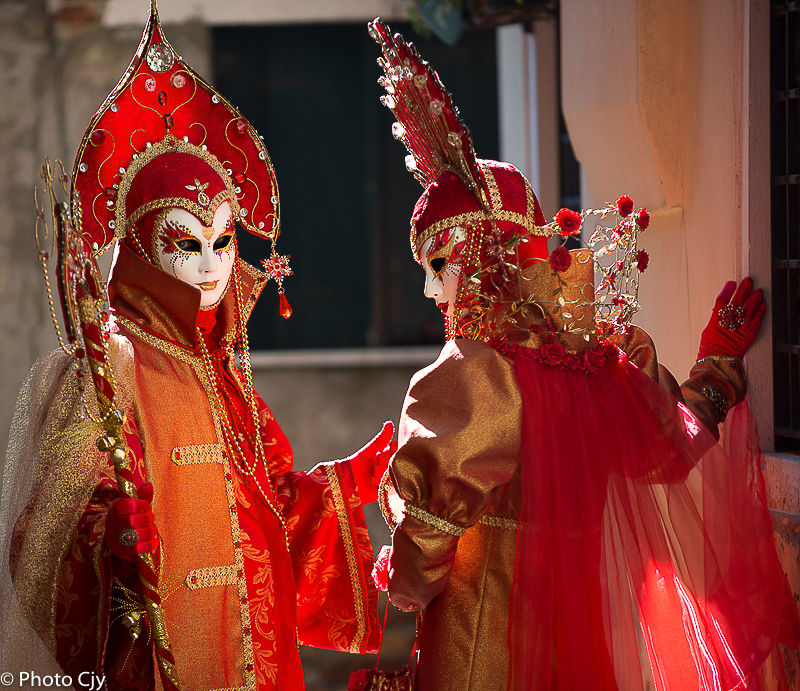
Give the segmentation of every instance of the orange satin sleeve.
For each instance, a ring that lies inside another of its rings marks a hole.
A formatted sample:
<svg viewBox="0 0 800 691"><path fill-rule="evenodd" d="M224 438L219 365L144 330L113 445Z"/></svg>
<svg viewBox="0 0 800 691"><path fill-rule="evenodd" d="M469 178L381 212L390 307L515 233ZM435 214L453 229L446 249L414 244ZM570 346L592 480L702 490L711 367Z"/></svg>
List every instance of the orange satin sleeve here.
<svg viewBox="0 0 800 691"><path fill-rule="evenodd" d="M521 399L511 362L486 344L467 340L455 340L446 344L438 360L412 378L400 421L398 450L388 470L395 490L405 503L405 513L393 534L389 584L389 593L394 604L404 609L426 607L446 584L451 572L460 535L477 522L499 501L518 469L520 457Z"/></svg>

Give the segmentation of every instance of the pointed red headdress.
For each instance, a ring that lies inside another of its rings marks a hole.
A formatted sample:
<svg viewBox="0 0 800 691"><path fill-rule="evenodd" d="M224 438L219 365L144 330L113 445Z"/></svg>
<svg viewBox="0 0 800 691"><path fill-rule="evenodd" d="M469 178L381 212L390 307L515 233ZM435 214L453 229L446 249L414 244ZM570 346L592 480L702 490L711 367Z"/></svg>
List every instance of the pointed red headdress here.
<svg viewBox="0 0 800 691"><path fill-rule="evenodd" d="M151 13L138 49L126 72L91 121L80 146L73 169L72 205L74 217L81 220L80 231L96 254L102 253L115 238L124 238L129 227L152 210L172 206L185 208L204 221L222 201L229 201L238 221L250 232L275 241L279 234L279 204L278 189L271 161L261 138L240 112L181 60L162 33L155 0L151 0ZM170 177L150 174L169 162Z"/></svg>

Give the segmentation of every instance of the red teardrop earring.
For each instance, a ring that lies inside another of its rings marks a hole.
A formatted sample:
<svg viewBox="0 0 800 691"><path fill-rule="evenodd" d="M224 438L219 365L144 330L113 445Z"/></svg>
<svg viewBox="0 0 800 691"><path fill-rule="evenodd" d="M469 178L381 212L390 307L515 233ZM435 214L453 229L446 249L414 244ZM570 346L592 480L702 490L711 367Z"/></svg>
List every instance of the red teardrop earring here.
<svg viewBox="0 0 800 691"><path fill-rule="evenodd" d="M280 255L276 252L273 239L271 253L269 258L261 261L268 278L275 280L278 285L278 292L280 296L279 309L279 313L283 318L288 319L292 314L292 309L285 295L282 283L284 278L293 274L293 272L289 266L290 255Z"/></svg>
<svg viewBox="0 0 800 691"><path fill-rule="evenodd" d="M288 319L292 314L292 309L283 291L280 291L280 299L279 310L280 314L283 318Z"/></svg>

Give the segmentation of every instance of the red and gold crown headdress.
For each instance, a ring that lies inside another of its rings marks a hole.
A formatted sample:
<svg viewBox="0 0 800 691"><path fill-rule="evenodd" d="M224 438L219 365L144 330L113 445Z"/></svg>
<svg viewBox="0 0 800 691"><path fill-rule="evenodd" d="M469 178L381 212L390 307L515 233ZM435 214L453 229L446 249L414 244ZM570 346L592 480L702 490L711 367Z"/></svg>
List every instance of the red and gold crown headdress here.
<svg viewBox="0 0 800 691"><path fill-rule="evenodd" d="M271 264L280 265L280 271L266 270L280 285L288 273L276 260L274 245L280 233L279 193L273 166L262 139L241 113L188 66L167 41L159 21L156 0L151 0L150 14L141 42L128 68L90 122L77 153L73 169L72 212L81 233L96 255L104 252L115 239L124 238L138 220L155 209L182 206L209 225L215 208L227 200L238 222L251 233L273 241ZM171 175L159 174L166 165Z"/></svg>
<svg viewBox="0 0 800 691"><path fill-rule="evenodd" d="M599 328L607 332L624 330L637 308L638 276L647 266L647 253L637 249L636 235L647 227L647 209L633 213L633 202L609 204L602 208L578 213L563 209L552 223L547 223L532 188L520 171L510 164L476 158L470 133L436 72L419 55L415 47L396 33L393 37L387 25L378 18L369 24L370 34L381 47L383 56L377 60L385 75L378 80L387 92L381 99L397 118L392 134L407 147L406 166L426 189L415 206L411 222L411 244L415 258L430 238L454 228L462 228L467 238L454 318L447 326L448 337L489 338L500 306L507 303L503 319L527 328L524 316L532 302L553 302L552 311L571 318L575 309L591 308L596 316L589 325L564 324L564 329L587 336ZM522 300L520 276L536 263L548 260L555 274L566 270L571 262L570 253L562 245L550 257L545 239L560 233L563 242L578 233L587 216L620 220L613 228L598 226L589 239L581 242L589 251L575 254L581 264L586 264L602 277L598 286L592 286L590 278L575 296L564 296L561 280L554 296L528 296Z"/></svg>

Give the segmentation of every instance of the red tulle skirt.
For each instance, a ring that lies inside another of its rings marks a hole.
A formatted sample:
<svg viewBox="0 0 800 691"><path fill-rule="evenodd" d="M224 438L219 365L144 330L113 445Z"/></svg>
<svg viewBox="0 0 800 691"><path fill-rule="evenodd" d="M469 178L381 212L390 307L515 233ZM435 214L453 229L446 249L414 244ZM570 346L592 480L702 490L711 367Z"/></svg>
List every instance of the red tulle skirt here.
<svg viewBox="0 0 800 691"><path fill-rule="evenodd" d="M756 673L778 642L796 647L800 639L800 624L792 595L776 555L760 469L757 435L745 404L730 413L725 450L686 407L620 355L619 364L607 364L594 374L545 366L521 349L513 360L523 399L523 500L512 595L510 628L511 688L541 691L643 691L643 670L649 666L657 691L721 691L762 688Z"/></svg>

